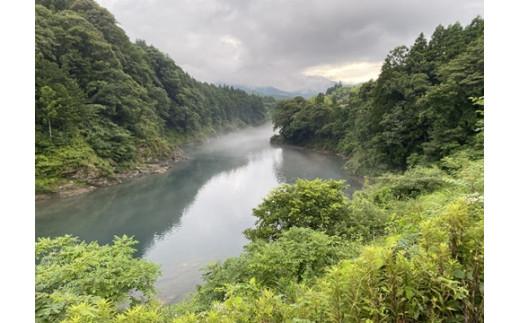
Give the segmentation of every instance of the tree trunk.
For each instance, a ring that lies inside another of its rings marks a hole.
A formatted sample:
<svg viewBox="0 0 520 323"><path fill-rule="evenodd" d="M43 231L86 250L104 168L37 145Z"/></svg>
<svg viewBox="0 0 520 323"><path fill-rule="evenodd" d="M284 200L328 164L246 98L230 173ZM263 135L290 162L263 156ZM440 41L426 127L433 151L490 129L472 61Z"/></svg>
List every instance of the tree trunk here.
<svg viewBox="0 0 520 323"><path fill-rule="evenodd" d="M51 123L50 119L48 119L48 123L49 135L52 141L52 130Z"/></svg>

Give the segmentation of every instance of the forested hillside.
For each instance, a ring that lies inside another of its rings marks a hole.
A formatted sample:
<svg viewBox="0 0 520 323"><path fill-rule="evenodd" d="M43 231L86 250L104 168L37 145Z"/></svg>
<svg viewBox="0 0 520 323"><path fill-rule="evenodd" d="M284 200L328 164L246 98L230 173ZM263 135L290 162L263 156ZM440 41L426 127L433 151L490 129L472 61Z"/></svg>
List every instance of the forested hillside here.
<svg viewBox="0 0 520 323"><path fill-rule="evenodd" d="M411 47L401 46L391 50L385 60L378 78L353 88L338 86L307 101L300 97L282 102L278 105L273 118L276 127L280 129L280 137L276 140L294 144L328 149L340 153L348 158L348 169L355 171L402 170L409 166L435 161L467 145L481 148L484 134L476 135L483 128L483 105L480 99L484 94L484 56L483 39L484 23L481 18L475 18L466 28L457 23L446 27L438 26L428 41L421 33Z"/></svg>
<svg viewBox="0 0 520 323"><path fill-rule="evenodd" d="M226 127L256 124L264 121L266 112L261 98L230 87L198 82L186 73L169 57L143 41L131 42L110 13L92 0L37 0L36 5L36 183L38 192L53 191L65 179L73 179L79 183L92 179L110 176L116 172L134 167L141 163L170 157L177 144L196 135L213 132Z"/></svg>

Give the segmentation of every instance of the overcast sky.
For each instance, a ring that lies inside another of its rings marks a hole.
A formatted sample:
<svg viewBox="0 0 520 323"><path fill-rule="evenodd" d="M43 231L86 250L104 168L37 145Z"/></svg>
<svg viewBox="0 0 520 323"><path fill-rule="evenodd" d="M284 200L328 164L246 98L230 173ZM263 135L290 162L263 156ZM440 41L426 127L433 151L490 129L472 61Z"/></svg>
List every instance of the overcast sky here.
<svg viewBox="0 0 520 323"><path fill-rule="evenodd" d="M287 90L296 90L324 86L323 78L346 83L358 83L377 76L381 63L390 49L400 45L410 45L421 31L428 36L438 24L450 24L458 21L466 25L477 15L483 15L483 0L282 0L96 0L111 11L132 40L141 39L167 53L186 71L199 80L217 83L237 84L251 86L273 86Z"/></svg>

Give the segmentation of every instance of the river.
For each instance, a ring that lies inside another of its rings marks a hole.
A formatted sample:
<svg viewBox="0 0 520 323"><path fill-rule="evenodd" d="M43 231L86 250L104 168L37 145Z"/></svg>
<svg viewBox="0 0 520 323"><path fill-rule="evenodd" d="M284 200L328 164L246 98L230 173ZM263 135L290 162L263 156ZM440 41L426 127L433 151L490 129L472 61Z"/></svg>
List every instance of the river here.
<svg viewBox="0 0 520 323"><path fill-rule="evenodd" d="M114 235L130 235L139 240L138 255L160 265L162 274L157 283L158 296L166 303L177 302L194 290L201 281L201 269L210 263L238 255L247 241L241 232L254 225L255 219L252 215L252 209L260 203L266 194L281 183L292 182L298 178L322 178L345 179L350 186L347 194L361 187L360 179L346 176L343 167L343 161L335 156L291 147L270 146L269 139L273 134L271 123L262 126L247 128L213 138L202 144L187 148L188 160L177 162L167 174L148 175L114 186L103 188L75 197L36 202L36 237L71 234L88 241L111 242Z"/></svg>

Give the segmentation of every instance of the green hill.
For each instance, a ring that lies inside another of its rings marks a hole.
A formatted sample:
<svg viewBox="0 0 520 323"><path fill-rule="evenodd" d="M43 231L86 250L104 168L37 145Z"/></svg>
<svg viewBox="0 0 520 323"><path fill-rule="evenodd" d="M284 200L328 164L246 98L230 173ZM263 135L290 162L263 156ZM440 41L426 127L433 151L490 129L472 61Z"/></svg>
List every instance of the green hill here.
<svg viewBox="0 0 520 323"><path fill-rule="evenodd" d="M100 178L104 178L147 162L168 158L174 153L179 143L194 137L228 127L259 123L265 120L266 112L261 99L242 90L199 82L186 73L169 57L143 41L131 42L110 13L92 0L67 0L63 1L36 1L36 162L37 192L55 191L60 184L71 179L78 183L88 183Z"/></svg>

